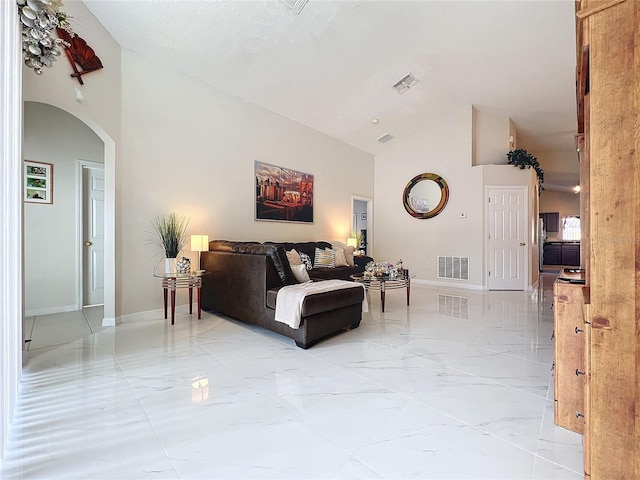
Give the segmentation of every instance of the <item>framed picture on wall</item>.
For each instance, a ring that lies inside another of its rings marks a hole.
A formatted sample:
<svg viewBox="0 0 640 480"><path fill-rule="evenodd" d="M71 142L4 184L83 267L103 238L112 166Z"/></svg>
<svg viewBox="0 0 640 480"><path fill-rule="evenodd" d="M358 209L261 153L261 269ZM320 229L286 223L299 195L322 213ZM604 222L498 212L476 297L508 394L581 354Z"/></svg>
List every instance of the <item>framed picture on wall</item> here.
<svg viewBox="0 0 640 480"><path fill-rule="evenodd" d="M256 205L255 216L256 220L286 221L291 222L313 223L313 192L314 176L309 174L290 169L255 161L255 185Z"/></svg>
<svg viewBox="0 0 640 480"><path fill-rule="evenodd" d="M24 202L30 203L53 204L53 164L26 160L24 162Z"/></svg>

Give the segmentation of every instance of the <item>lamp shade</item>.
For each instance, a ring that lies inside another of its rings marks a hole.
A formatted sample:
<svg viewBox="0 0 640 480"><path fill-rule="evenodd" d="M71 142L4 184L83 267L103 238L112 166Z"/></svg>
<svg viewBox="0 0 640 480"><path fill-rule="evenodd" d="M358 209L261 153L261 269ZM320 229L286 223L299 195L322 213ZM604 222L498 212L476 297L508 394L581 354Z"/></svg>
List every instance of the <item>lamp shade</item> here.
<svg viewBox="0 0 640 480"><path fill-rule="evenodd" d="M356 248L357 246L357 238L355 237L348 237L346 242L347 246L350 246Z"/></svg>
<svg viewBox="0 0 640 480"><path fill-rule="evenodd" d="M209 247L209 242L208 235L191 235L191 251L197 252L208 251Z"/></svg>

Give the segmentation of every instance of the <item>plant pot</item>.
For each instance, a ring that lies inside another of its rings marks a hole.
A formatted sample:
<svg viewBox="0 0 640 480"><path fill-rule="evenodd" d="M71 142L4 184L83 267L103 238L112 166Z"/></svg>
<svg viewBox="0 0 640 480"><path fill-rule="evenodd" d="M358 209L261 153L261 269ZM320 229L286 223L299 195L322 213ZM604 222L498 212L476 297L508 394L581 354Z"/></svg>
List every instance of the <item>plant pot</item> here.
<svg viewBox="0 0 640 480"><path fill-rule="evenodd" d="M177 273L177 265L176 258L165 258L165 274L172 275L176 275Z"/></svg>

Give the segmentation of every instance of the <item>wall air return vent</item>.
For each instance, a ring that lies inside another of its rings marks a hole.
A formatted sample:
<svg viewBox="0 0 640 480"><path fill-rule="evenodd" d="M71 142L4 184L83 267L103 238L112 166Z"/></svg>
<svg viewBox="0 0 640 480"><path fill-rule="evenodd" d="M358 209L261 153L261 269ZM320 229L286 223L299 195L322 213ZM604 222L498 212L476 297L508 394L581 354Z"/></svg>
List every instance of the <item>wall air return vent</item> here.
<svg viewBox="0 0 640 480"><path fill-rule="evenodd" d="M387 133L377 139L377 141L381 143L385 143L389 141L394 138L391 134Z"/></svg>
<svg viewBox="0 0 640 480"><path fill-rule="evenodd" d="M437 277L439 278L465 280L469 280L469 257L437 256L438 264L438 270Z"/></svg>
<svg viewBox="0 0 640 480"><path fill-rule="evenodd" d="M308 0L280 0L280 1L299 14L306 4L307 4Z"/></svg>
<svg viewBox="0 0 640 480"><path fill-rule="evenodd" d="M407 90L413 86L417 83L417 79L410 73L409 73L393 85L394 90L395 90L400 94L404 93Z"/></svg>

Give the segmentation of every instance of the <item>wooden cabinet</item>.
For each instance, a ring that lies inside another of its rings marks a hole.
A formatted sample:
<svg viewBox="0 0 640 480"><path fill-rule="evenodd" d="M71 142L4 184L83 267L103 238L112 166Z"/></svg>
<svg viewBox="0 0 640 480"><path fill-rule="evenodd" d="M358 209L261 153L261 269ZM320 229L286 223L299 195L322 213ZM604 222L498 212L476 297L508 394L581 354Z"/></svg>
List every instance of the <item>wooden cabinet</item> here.
<svg viewBox="0 0 640 480"><path fill-rule="evenodd" d="M560 220L559 212L548 212L546 213L540 213L539 217L543 219L545 231L553 233L559 232Z"/></svg>
<svg viewBox="0 0 640 480"><path fill-rule="evenodd" d="M579 283L583 277L583 273L567 273L563 269L554 285L554 420L557 425L582 434L584 430L584 395L586 370L585 359L585 329L583 313L584 304L583 284Z"/></svg>
<svg viewBox="0 0 640 480"><path fill-rule="evenodd" d="M558 242L556 243L546 243L543 248L543 264L548 265L555 265L578 266L580 265L580 243L564 243Z"/></svg>
<svg viewBox="0 0 640 480"><path fill-rule="evenodd" d="M546 243L543 248L543 264L548 265L562 265L562 249L561 244L552 244Z"/></svg>
<svg viewBox="0 0 640 480"><path fill-rule="evenodd" d="M569 244L565 243L566 244L562 244L562 253L561 257L562 265L576 266L580 265L580 243L573 243Z"/></svg>
<svg viewBox="0 0 640 480"><path fill-rule="evenodd" d="M585 460L585 479L640 479L640 361L640 304L638 259L640 204L638 146L640 142L638 107L640 100L640 44L638 38L640 27L640 9L637 1L619 1L583 0L576 3L577 74L578 133L584 135L584 159L581 151L581 229L585 243L583 263L587 272L587 281L590 287L590 300L587 310L589 345L586 355L589 366L586 391Z"/></svg>

